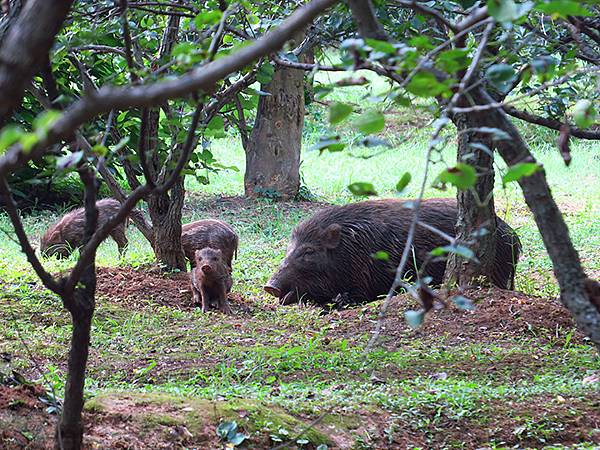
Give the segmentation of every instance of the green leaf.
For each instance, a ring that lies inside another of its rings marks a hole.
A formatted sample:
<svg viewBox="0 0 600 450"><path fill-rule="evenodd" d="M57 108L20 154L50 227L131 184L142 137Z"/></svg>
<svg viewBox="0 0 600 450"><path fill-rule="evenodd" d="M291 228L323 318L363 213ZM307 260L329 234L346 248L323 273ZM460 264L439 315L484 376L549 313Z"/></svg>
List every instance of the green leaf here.
<svg viewBox="0 0 600 450"><path fill-rule="evenodd" d="M422 71L415 74L406 87L406 90L416 96L427 98L449 93L450 91L447 85L440 83L432 73L424 71Z"/></svg>
<svg viewBox="0 0 600 450"><path fill-rule="evenodd" d="M436 62L441 69L448 73L454 73L458 71L466 68L470 65L471 59L469 56L469 49L463 49L459 48L457 49L453 49L442 52L438 55Z"/></svg>
<svg viewBox="0 0 600 450"><path fill-rule="evenodd" d="M36 133L28 132L30 133L25 133L21 136L20 141L19 141L22 147L24 152L26 153L30 152L33 147L39 142L39 138L37 134Z"/></svg>
<svg viewBox="0 0 600 450"><path fill-rule="evenodd" d="M224 138L226 135L224 129L224 121L223 117L219 115L215 115L209 122L206 127L205 135L217 138Z"/></svg>
<svg viewBox="0 0 600 450"><path fill-rule="evenodd" d="M218 426L216 431L218 436L222 439L227 439L227 438L230 434L231 433L235 433L237 429L237 423L234 421L224 421L226 422L221 422Z"/></svg>
<svg viewBox="0 0 600 450"><path fill-rule="evenodd" d="M590 100L584 99L579 99L575 105L573 111L573 117L576 124L579 128L586 128L593 124L597 120L598 116L597 112L593 104Z"/></svg>
<svg viewBox="0 0 600 450"><path fill-rule="evenodd" d="M375 260L388 261L390 257L390 256L388 252L380 250L370 256Z"/></svg>
<svg viewBox="0 0 600 450"><path fill-rule="evenodd" d="M464 310L473 310L476 308L475 307L471 301L471 300L463 296L459 295L452 297L452 301L459 309Z"/></svg>
<svg viewBox="0 0 600 450"><path fill-rule="evenodd" d="M93 146L91 150L95 155L103 157L104 155L105 157L108 152L108 148L105 146L101 144L97 144Z"/></svg>
<svg viewBox="0 0 600 450"><path fill-rule="evenodd" d="M77 151L68 154L62 157L57 160L57 170L64 170L72 168L76 166L80 162L83 157L83 151Z"/></svg>
<svg viewBox="0 0 600 450"><path fill-rule="evenodd" d="M545 3L538 4L535 8L536 10L549 15L554 19L559 18L566 18L569 16L591 16L594 14L579 3L582 2L567 0L556 0Z"/></svg>
<svg viewBox="0 0 600 450"><path fill-rule="evenodd" d="M356 182L349 185L348 188L352 194L359 196L371 196L378 195L374 188L373 184L366 182Z"/></svg>
<svg viewBox="0 0 600 450"><path fill-rule="evenodd" d="M61 117L61 112L54 110L50 110L42 113L35 118L33 122L33 129L39 140L40 139L44 139L47 135L48 131L57 120Z"/></svg>
<svg viewBox="0 0 600 450"><path fill-rule="evenodd" d="M417 328L423 323L425 315L425 312L421 310L419 311L411 310L407 310L409 311L405 311L404 315L407 322L412 328Z"/></svg>
<svg viewBox="0 0 600 450"><path fill-rule="evenodd" d="M348 117L352 113L353 109L352 106L347 104L338 102L334 102L329 108L329 123L332 125L338 124Z"/></svg>
<svg viewBox="0 0 600 450"><path fill-rule="evenodd" d="M377 40L375 39L371 39L367 38L365 42L369 46L374 50L380 52L384 53L388 55L394 55L397 53L397 49L390 43L386 41Z"/></svg>
<svg viewBox="0 0 600 450"><path fill-rule="evenodd" d="M257 72L256 77L257 81L262 85L266 85L271 81L275 71L274 66L267 62L261 66Z"/></svg>
<svg viewBox="0 0 600 450"><path fill-rule="evenodd" d="M215 9L210 11L206 11L199 14L194 18L194 24L197 29L201 29L206 25L212 25L217 23L221 20L223 13L219 9Z"/></svg>
<svg viewBox="0 0 600 450"><path fill-rule="evenodd" d="M24 131L19 126L13 125L7 125L0 133L0 153L4 152L8 148L19 141L24 134Z"/></svg>
<svg viewBox="0 0 600 450"><path fill-rule="evenodd" d="M460 245L447 245L449 246L437 247L430 251L431 256L443 256L449 253L457 254L457 255L461 256L466 259L476 259L474 254L472 250L467 247Z"/></svg>
<svg viewBox="0 0 600 450"><path fill-rule="evenodd" d="M355 127L357 127L362 133L367 134L371 134L379 132L383 130L385 126L385 120L384 115L380 112L374 109L365 112L358 117L354 123Z"/></svg>
<svg viewBox="0 0 600 450"><path fill-rule="evenodd" d="M309 148L309 151L315 150L319 150L321 154L325 149L331 152L335 152L342 151L345 147L345 143L341 142L341 139L339 135L331 135L329 136L321 136L318 142Z"/></svg>
<svg viewBox="0 0 600 450"><path fill-rule="evenodd" d="M505 184L510 182L517 181L524 177L530 176L543 168L539 164L535 163L527 162L529 163L519 163L514 165L509 168L507 172L503 177L502 181L504 185Z"/></svg>
<svg viewBox="0 0 600 450"><path fill-rule="evenodd" d="M475 185L477 178L477 174L475 168L468 164L464 163L458 163L455 167L449 168L445 170L439 175L438 180L443 184L449 183L451 184L460 190L466 190Z"/></svg>
<svg viewBox="0 0 600 450"><path fill-rule="evenodd" d="M411 174L409 172L405 172L402 176L401 178L396 185L396 191L398 192L402 192L407 186L410 182L412 178Z"/></svg>
<svg viewBox="0 0 600 450"><path fill-rule="evenodd" d="M500 91L505 92L511 86L517 75L514 69L511 65L505 64L496 64L489 67L486 71L486 77L491 84Z"/></svg>

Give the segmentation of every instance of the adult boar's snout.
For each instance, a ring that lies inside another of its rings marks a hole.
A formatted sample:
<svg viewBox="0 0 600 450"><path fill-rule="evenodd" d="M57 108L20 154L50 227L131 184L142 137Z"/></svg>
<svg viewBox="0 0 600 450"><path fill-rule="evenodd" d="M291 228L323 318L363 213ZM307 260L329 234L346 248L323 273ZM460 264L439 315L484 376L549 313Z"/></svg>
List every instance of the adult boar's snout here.
<svg viewBox="0 0 600 450"><path fill-rule="evenodd" d="M274 285L270 283L268 283L264 286L264 290L271 295L278 298L281 297L282 293L281 289Z"/></svg>

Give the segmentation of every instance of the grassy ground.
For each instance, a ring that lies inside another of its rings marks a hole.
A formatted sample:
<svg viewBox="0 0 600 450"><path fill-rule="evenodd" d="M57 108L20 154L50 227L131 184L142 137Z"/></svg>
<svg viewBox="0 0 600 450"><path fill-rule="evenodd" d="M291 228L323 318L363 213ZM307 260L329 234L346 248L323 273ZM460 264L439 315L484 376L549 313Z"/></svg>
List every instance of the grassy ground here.
<svg viewBox="0 0 600 450"><path fill-rule="evenodd" d="M214 216L232 223L241 238L240 254L234 265L234 293L242 300L234 305L234 317L200 313L188 304L169 304L170 292L163 292L161 303L150 297L117 298L101 288L94 323L87 389L90 445L117 446L107 437L128 435L105 417L119 417L131 425L129 436L142 447L154 441L204 448L215 441L215 427L219 419L236 420L250 439L247 448L266 447L284 440L290 447L313 448L325 442L330 448L449 448L504 447L593 448L600 440L598 372L600 361L551 299L559 293L541 239L515 185L497 189L498 213L519 232L525 249L517 275L517 290L530 296L509 296L498 301L497 318L483 315L485 301L493 305L498 292L477 292L482 313L438 312L422 331L412 331L402 321L402 310L410 308L410 301L401 297L386 325L384 348L368 355L362 352L375 322L379 304L324 315L318 309L293 307L277 308L260 288L281 260L291 228L319 206L314 203L285 204L268 201L248 202L235 197L243 194L243 153L235 137L216 141L213 150L220 162L241 168L210 175L211 184L203 187L189 180L185 221ZM14 369L38 379L60 392L64 378L66 350L70 332L68 318L55 297L40 288L18 247L8 236L0 242L0 352L11 356ZM421 176L427 129L413 134L412 129L428 119L392 114L385 133L394 148L368 159L359 157L382 150L353 149L349 152L332 154L304 151L302 164L303 184L322 202L354 202L345 186L354 181L372 181L381 196L393 196L395 183L406 170L415 178L403 196L414 197ZM545 166L555 196L564 213L574 241L588 271L597 278L600 273L600 174L599 145L582 142L572 145L573 163L566 169L550 137L524 130L538 158ZM115 280L152 261L152 251L134 227L127 231L131 242L127 256L120 261L113 241L101 245L98 266L115 268ZM38 211L24 218L27 232L36 239L59 214ZM305 130L307 149L323 129L324 113L314 107ZM74 260L47 262L50 271L66 270ZM339 94L361 105L359 90ZM427 197L455 195L427 188ZM0 215L0 228L10 230L6 217ZM440 156L451 163L452 148ZM175 433L184 426L194 437ZM433 174L442 170L442 163L433 166Z"/></svg>

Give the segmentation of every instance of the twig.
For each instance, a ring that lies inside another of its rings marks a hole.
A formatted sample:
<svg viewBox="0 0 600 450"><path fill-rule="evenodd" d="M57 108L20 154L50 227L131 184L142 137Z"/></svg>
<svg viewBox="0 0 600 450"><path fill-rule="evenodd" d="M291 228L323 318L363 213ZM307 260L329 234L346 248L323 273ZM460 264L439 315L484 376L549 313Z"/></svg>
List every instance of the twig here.
<svg viewBox="0 0 600 450"><path fill-rule="evenodd" d="M4 198L4 204L8 215L12 223L23 252L26 256L28 261L44 285L50 290L61 296L63 291L57 282L43 267L30 243L17 210L17 206L15 202L7 182L5 178L0 178L0 193Z"/></svg>

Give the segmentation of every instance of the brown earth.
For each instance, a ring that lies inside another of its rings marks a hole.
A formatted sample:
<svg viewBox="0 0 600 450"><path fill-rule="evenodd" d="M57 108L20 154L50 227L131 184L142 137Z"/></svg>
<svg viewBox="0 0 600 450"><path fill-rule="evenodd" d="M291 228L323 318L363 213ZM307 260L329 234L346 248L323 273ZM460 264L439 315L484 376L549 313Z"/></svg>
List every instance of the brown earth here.
<svg viewBox="0 0 600 450"><path fill-rule="evenodd" d="M478 448L484 442L502 442L507 446L539 448L545 439L566 444L584 441L599 442L600 414L600 392L591 392L584 398L541 395L520 399L482 399L481 408L487 422L483 424L473 418L443 418L436 429L416 428L414 418L399 416L377 408L351 412L333 411L313 427L330 438L329 448L350 448L356 436L367 436L369 446L373 449L442 448L462 442L463 448ZM415 331L407 325L402 313L408 309L418 309L419 304L404 295L393 298L384 326L381 343L388 349L399 349L418 338L424 344L443 341L445 346L476 342L484 344L509 345L517 339L532 339L555 345L564 345L565 341L582 342L584 337L573 331L573 320L557 300L531 297L515 292L489 288L471 290L461 294L475 302L476 310L462 311L449 301L446 308L430 311L421 327ZM274 444L269 439L269 432L253 429L248 417L248 407L244 406L225 411L226 402L192 401L184 406L185 399L176 397L166 401L140 401L138 397L116 394L98 406L89 406L85 415L86 429L86 448L133 449L224 448L214 431L220 420L236 420L249 439L241 448L271 448ZM147 308L149 303L186 310L193 309L186 273L165 274L154 268L100 268L98 272L98 293L103 300L123 304L134 309ZM25 385L9 387L0 385L0 449L50 448L56 416L48 414L39 398L44 389ZM330 312L324 316L329 326L327 339L363 340L375 328L380 302L350 309ZM234 293L230 298L235 313L221 320L234 325L240 323L240 317L255 314L258 306ZM480 367L474 362L462 368L431 367L432 371L453 373L472 370L494 370L494 366ZM521 355L507 355L501 363L503 369L510 367L517 379ZM296 416L300 429L312 423L316 417ZM431 417L420 417L424 422L439 418L440 411L432 407ZM168 372L175 373L185 361L176 361ZM403 379L410 375L410 369L404 368ZM272 410L273 406L260 404L261 409ZM391 371L390 377L401 376Z"/></svg>

